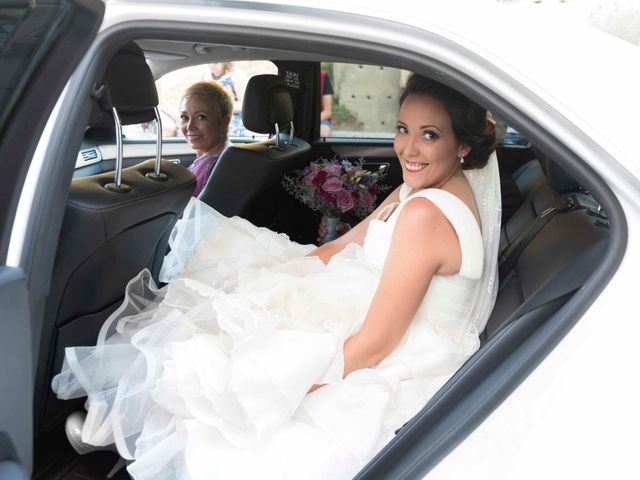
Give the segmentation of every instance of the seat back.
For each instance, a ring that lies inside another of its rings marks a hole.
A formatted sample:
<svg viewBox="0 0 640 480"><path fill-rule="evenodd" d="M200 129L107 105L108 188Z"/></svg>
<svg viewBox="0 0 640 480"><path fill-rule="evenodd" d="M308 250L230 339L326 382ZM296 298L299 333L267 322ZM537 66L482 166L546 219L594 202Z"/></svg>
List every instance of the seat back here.
<svg viewBox="0 0 640 480"><path fill-rule="evenodd" d="M538 179L523 203L502 229L500 243L500 252L508 252L515 243L522 242L523 249L516 249L515 261L507 262L510 266L504 270L499 280L499 291L494 309L482 337L485 341L506 325L514 323L527 324L533 327L548 318L566 302L574 291L581 287L596 268L608 245L609 231L604 213L593 213L598 211L576 200L575 193L567 196L564 190L562 195L556 183L557 177L540 180L537 174ZM562 185L576 185L575 181L563 172ZM545 158L543 166L548 173L554 164ZM548 221L540 221L547 214Z"/></svg>
<svg viewBox="0 0 640 480"><path fill-rule="evenodd" d="M308 160L310 145L300 138L291 137L292 132L293 108L291 96L283 80L278 75L259 75L251 78L248 83L243 102L243 122L246 128L252 131L276 136L267 140L253 143L231 145L220 156L205 186L198 198L226 216L240 216L259 226L272 227L276 222L279 209L277 199L281 198L281 182L283 175L294 169L303 167ZM280 136L282 131L289 131L289 135Z"/></svg>
<svg viewBox="0 0 640 480"><path fill-rule="evenodd" d="M525 234L532 224L545 212L553 208L560 208L563 204L562 199L548 183L542 183L525 197L521 205L501 228L500 246L499 251L502 252L512 243L518 239L521 235Z"/></svg>
<svg viewBox="0 0 640 480"><path fill-rule="evenodd" d="M54 265L51 286L46 302L36 375L35 418L36 431L42 431L60 423L69 408L69 402L59 402L50 391L51 378L61 368L65 347L73 345L93 345L102 324L121 302L127 282L143 268L148 268L156 280L166 250L170 231L186 205L195 186L195 177L185 168L166 161L159 162L162 175L156 175L156 160L149 160L116 173L117 181L111 173L72 179ZM124 125L152 120L158 99L152 74L139 47L132 42L118 51L108 65L103 82L102 96L92 118L93 124L103 125L105 118L118 115ZM122 188L111 188L117 182Z"/></svg>

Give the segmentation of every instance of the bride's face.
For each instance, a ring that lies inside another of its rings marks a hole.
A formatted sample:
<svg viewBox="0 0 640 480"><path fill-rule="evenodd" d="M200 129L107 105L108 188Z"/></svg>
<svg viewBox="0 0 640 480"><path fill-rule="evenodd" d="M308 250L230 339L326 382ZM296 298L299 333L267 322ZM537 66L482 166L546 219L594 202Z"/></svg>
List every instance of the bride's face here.
<svg viewBox="0 0 640 480"><path fill-rule="evenodd" d="M394 149L400 162L403 173L403 181L414 189L432 188L439 188L461 170L459 158L468 152L469 147L459 143L453 132L449 115L441 103L432 97L422 94L410 94L404 101L401 106L398 117L394 142Z"/></svg>

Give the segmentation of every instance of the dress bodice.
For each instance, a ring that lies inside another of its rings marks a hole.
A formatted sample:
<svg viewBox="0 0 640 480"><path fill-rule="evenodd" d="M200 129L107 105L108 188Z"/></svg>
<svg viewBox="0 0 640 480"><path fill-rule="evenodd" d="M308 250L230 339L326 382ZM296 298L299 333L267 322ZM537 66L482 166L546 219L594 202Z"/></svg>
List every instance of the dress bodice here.
<svg viewBox="0 0 640 480"><path fill-rule="evenodd" d="M433 202L442 212L452 225L457 234L460 245L462 257L461 267L458 275L471 279L479 278L482 272L483 262L483 244L480 228L472 212L464 202L454 195L444 190L432 188L420 190L411 194L411 188L403 183L400 190L400 202L396 203L396 207L386 220L380 219L373 219L370 223L363 245L364 253L367 260L378 267L382 268L389 249L394 228L401 211L406 204L414 198L423 197Z"/></svg>

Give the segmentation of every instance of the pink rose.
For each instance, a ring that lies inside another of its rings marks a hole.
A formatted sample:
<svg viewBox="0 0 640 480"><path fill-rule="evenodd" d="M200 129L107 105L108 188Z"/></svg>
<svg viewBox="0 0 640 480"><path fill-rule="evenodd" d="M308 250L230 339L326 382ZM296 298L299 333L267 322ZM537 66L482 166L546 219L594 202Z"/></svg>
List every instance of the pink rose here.
<svg viewBox="0 0 640 480"><path fill-rule="evenodd" d="M343 185L343 181L336 177L330 177L323 183L322 187L324 191L331 193L335 193L341 190Z"/></svg>
<svg viewBox="0 0 640 480"><path fill-rule="evenodd" d="M372 194L367 191L361 191L360 194L360 200L364 208L368 211L373 209L375 202L375 198Z"/></svg>
<svg viewBox="0 0 640 480"><path fill-rule="evenodd" d="M336 203L341 212L346 212L354 207L354 201L350 192L346 190L342 189L337 194Z"/></svg>

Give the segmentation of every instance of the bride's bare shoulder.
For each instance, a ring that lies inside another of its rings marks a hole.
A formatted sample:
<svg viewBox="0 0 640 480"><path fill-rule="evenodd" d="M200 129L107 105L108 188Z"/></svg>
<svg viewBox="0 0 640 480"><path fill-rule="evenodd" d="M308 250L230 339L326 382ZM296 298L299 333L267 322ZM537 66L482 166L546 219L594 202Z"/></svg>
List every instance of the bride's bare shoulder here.
<svg viewBox="0 0 640 480"><path fill-rule="evenodd" d="M450 182L444 189L458 198L465 204L473 214L479 224L480 222L480 217L478 207L470 185L468 181L463 175Z"/></svg>

